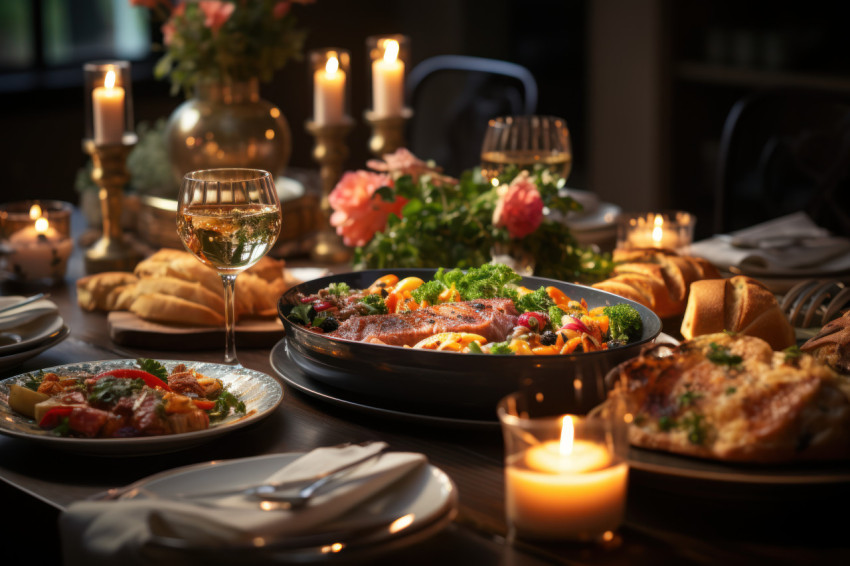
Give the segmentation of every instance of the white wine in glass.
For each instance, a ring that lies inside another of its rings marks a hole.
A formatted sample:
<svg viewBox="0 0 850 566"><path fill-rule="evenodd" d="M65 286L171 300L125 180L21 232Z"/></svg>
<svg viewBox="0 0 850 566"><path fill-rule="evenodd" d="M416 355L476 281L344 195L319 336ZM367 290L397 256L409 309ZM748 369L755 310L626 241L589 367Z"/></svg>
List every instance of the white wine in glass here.
<svg viewBox="0 0 850 566"><path fill-rule="evenodd" d="M490 183L498 183L498 178L506 169L514 167L518 170L532 171L536 168L544 168L557 179L567 180L571 172L572 156L569 132L565 119L549 116L536 116L510 116L495 118L489 121L482 146L481 159L481 175Z"/></svg>
<svg viewBox="0 0 850 566"><path fill-rule="evenodd" d="M225 363L238 365L235 344L235 281L238 274L255 264L274 246L281 228L281 207L272 175L264 170L231 168L196 171L186 174L182 182L178 198L177 231L185 247L201 261L218 272L223 282L225 305Z"/></svg>

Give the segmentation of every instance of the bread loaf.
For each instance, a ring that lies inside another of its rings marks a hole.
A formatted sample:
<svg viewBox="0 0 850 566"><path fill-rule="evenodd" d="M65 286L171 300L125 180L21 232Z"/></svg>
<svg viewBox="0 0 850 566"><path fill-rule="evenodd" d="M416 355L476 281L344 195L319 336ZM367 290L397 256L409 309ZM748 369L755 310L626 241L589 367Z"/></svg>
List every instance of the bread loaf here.
<svg viewBox="0 0 850 566"><path fill-rule="evenodd" d="M132 273L126 272L106 272L86 276L77 280L76 284L78 304L87 311L102 310L114 310L117 294L128 285L138 282L138 277Z"/></svg>
<svg viewBox="0 0 850 566"><path fill-rule="evenodd" d="M188 252L172 249L162 249L139 263L133 273L119 272L98 273L79 280L77 284L79 304L87 310L128 310L147 320L176 324L210 326L224 324L223 286L218 273L200 262ZM268 318L277 315L277 300L287 289L300 282L286 270L284 261L266 257L238 276L236 283L236 321L248 317Z"/></svg>
<svg viewBox="0 0 850 566"><path fill-rule="evenodd" d="M138 296L130 306L129 310L141 318L152 321L157 322L190 326L224 326L224 316L205 306L182 298L161 293L149 293Z"/></svg>
<svg viewBox="0 0 850 566"><path fill-rule="evenodd" d="M654 248L616 249L613 254L615 264L612 277L593 285L594 288L613 293L644 305L663 319L682 315L685 309L691 284L696 281L708 278L719 278L720 274L712 264L703 258L681 256L671 250Z"/></svg>
<svg viewBox="0 0 850 566"><path fill-rule="evenodd" d="M775 350L781 350L795 344L796 340L793 328L780 307L776 298L768 288L756 280L745 276L737 276L727 279L716 279L696 281L691 286L690 293L681 327L681 334L687 341L695 337L724 331L758 337L765 341Z"/></svg>

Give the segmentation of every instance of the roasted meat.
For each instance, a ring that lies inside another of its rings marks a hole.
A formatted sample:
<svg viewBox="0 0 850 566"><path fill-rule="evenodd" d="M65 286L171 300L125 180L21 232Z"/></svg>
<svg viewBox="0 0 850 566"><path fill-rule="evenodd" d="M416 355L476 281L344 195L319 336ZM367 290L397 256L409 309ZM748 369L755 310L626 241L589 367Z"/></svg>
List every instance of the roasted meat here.
<svg viewBox="0 0 850 566"><path fill-rule="evenodd" d="M747 462L773 462L850 458L850 382L810 356L776 352L763 340L753 337L718 333L698 337L675 347L670 355L662 355L658 350L647 352L620 365L611 374L617 382L611 395L626 402L634 418L629 434L632 445L710 459Z"/></svg>
<svg viewBox="0 0 850 566"><path fill-rule="evenodd" d="M376 340L389 345L411 346L423 339L441 332L465 332L479 334L491 342L504 340L516 324L518 314L511 299L482 299L465 302L442 303L408 312L380 315L371 315L354 317L344 321L337 330L327 333L328 337L348 339L357 341Z"/></svg>

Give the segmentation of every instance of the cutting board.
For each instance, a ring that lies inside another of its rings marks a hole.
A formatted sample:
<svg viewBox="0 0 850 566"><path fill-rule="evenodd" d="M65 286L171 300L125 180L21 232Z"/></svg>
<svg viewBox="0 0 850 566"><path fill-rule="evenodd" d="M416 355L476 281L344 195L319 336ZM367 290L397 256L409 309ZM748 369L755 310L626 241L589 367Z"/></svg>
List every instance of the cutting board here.
<svg viewBox="0 0 850 566"><path fill-rule="evenodd" d="M161 350L184 350L188 349L201 350L224 349L224 328L210 327L197 327L168 325L147 321L127 311L115 311L109 313L107 319L111 340L122 345ZM280 320L276 318L241 321L236 327L236 344L239 349L269 348L275 345L284 335L284 329Z"/></svg>

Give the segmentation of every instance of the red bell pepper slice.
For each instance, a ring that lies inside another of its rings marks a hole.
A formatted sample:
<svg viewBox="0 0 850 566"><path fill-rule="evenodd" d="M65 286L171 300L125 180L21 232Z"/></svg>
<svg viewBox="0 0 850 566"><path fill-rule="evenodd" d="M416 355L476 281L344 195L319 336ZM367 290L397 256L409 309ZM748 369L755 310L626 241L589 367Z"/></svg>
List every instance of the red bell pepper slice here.
<svg viewBox="0 0 850 566"><path fill-rule="evenodd" d="M39 423L39 427L47 429L52 429L60 424L62 419L70 415L74 408L70 406L58 406L48 410L43 416Z"/></svg>
<svg viewBox="0 0 850 566"><path fill-rule="evenodd" d="M214 408L216 403L213 401L205 399L197 399L193 398L192 401L196 407L204 411L208 411Z"/></svg>
<svg viewBox="0 0 850 566"><path fill-rule="evenodd" d="M95 381L108 376L119 378L136 379L142 379L146 385L152 388L159 388L168 391L172 391L166 382L150 373L143 370L131 368L124 368L122 369L115 369L103 372L94 377Z"/></svg>

